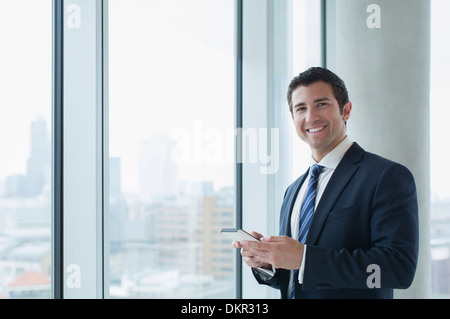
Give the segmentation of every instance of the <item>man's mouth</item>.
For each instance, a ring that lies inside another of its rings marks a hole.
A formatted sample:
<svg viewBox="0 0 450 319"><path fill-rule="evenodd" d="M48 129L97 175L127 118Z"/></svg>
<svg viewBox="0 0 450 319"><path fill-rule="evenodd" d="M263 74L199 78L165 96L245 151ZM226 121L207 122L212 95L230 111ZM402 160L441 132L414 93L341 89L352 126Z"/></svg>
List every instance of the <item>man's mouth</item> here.
<svg viewBox="0 0 450 319"><path fill-rule="evenodd" d="M325 129L326 126L321 126L323 127L317 127L308 129L306 130L310 133L317 133Z"/></svg>

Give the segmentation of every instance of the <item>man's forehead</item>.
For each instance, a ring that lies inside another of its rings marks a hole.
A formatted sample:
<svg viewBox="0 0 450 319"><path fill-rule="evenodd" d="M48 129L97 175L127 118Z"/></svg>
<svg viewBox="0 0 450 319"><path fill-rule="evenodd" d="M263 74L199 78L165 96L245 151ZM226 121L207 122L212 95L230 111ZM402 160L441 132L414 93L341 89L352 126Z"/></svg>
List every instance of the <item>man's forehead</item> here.
<svg viewBox="0 0 450 319"><path fill-rule="evenodd" d="M320 99L327 98L331 100L335 100L334 92L331 85L327 83L323 82L315 82L306 86L302 85L297 87L293 92L293 99L297 100L298 99Z"/></svg>

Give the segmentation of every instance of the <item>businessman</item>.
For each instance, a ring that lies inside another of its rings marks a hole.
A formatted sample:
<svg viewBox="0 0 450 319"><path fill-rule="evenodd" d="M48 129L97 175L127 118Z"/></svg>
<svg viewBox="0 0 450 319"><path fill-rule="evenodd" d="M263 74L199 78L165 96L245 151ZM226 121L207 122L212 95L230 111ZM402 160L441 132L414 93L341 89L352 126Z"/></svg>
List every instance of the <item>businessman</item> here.
<svg viewBox="0 0 450 319"><path fill-rule="evenodd" d="M252 270L258 282L279 289L283 298L307 299L312 298L393 298L393 289L404 289L410 286L415 274L418 252L418 207L414 178L408 169L399 164L366 151L346 135L346 127L352 108L344 82L335 74L325 68L310 68L293 79L288 89L288 102L290 111L298 136L311 147L311 165L308 171L287 188L281 208L280 221L280 236L263 237L260 233L252 233L261 240L257 242L245 241L233 243L233 247L240 248L243 260Z"/></svg>

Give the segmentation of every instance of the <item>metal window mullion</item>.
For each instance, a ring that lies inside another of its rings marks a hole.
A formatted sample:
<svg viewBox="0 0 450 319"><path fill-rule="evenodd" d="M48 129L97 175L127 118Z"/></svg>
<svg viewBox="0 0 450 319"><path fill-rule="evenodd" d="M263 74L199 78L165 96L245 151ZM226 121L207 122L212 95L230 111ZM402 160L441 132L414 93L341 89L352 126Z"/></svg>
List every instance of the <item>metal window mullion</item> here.
<svg viewBox="0 0 450 319"><path fill-rule="evenodd" d="M101 17L101 50L102 99L101 129L102 141L102 191L102 213L101 217L102 221L102 231L100 240L102 244L102 252L101 256L102 262L101 272L102 288L102 298L110 298L109 287L109 202L109 27L109 0L102 0Z"/></svg>
<svg viewBox="0 0 450 319"><path fill-rule="evenodd" d="M236 108L236 131L239 132L243 127L242 91L243 73L243 0L236 0L236 35L235 39L236 47ZM235 184L236 198L236 225L238 228L242 228L242 139L241 141L242 136L238 135L236 137L236 148L235 152L236 156ZM236 299L242 299L242 261L239 250L236 250Z"/></svg>
<svg viewBox="0 0 450 319"><path fill-rule="evenodd" d="M52 278L52 297L55 299L63 299L64 272L63 267L63 60L63 45L64 41L63 30L63 18L64 20L63 0L53 0L53 61L52 88L53 92L52 111L52 189Z"/></svg>
<svg viewBox="0 0 450 319"><path fill-rule="evenodd" d="M103 39L103 1L79 0L64 0L64 65L64 84L63 88L64 94L63 134L64 150L63 164L64 168L63 177L64 187L63 254L64 298L104 298L104 286L103 267L104 263L103 226L104 157L103 152Z"/></svg>
<svg viewBox="0 0 450 319"><path fill-rule="evenodd" d="M326 68L327 66L327 21L326 4L326 0L321 0L320 8L321 12L321 18L320 16L321 22L321 66Z"/></svg>

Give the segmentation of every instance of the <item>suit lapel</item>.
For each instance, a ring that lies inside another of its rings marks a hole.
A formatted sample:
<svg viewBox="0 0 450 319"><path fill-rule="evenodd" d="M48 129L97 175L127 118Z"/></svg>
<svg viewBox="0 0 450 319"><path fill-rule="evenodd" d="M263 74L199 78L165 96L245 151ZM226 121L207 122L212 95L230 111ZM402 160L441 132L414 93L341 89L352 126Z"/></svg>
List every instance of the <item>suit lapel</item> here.
<svg viewBox="0 0 450 319"><path fill-rule="evenodd" d="M292 186L292 190L287 195L286 201L287 205L287 209L286 213L282 215L283 220L280 223L280 235L285 235L291 237L291 219L293 208L295 204L298 193L305 180L309 173L309 169L305 174L298 178L296 182Z"/></svg>
<svg viewBox="0 0 450 319"><path fill-rule="evenodd" d="M350 179L354 175L358 168L355 163L359 161L365 151L356 143L355 143L346 153L333 174L326 187L314 214L306 240L306 244L314 244L316 241L331 209Z"/></svg>

